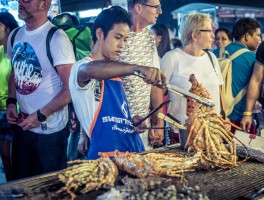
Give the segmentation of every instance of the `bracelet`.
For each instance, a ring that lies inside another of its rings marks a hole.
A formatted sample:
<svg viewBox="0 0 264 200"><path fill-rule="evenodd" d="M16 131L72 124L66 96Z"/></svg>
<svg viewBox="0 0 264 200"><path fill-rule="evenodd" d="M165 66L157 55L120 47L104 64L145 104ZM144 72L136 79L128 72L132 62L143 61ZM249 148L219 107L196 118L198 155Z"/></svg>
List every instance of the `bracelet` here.
<svg viewBox="0 0 264 200"><path fill-rule="evenodd" d="M8 97L6 101L6 107L10 104L15 104L15 106L17 102L16 98L10 97Z"/></svg>
<svg viewBox="0 0 264 200"><path fill-rule="evenodd" d="M248 111L244 111L246 112L243 112L243 116L252 116L252 112Z"/></svg>

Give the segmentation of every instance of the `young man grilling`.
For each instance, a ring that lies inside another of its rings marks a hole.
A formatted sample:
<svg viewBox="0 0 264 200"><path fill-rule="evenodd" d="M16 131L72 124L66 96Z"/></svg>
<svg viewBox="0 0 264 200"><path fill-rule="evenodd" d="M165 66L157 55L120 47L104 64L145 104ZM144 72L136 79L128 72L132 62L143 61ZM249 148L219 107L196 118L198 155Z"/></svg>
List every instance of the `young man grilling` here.
<svg viewBox="0 0 264 200"><path fill-rule="evenodd" d="M125 46L125 41L128 36L131 23L129 14L119 6L114 6L101 12L95 20L92 31L93 39L95 44L90 55L74 64L71 72L70 81L70 90L74 107L81 124L90 139L90 147L87 156L88 159L95 159L99 157L98 152L111 152L117 150L121 151L138 152L144 151L144 147L141 139L138 133L145 131L143 125L134 129L133 122L138 122L141 118L137 116L131 117L126 98L120 77L133 75L134 71L138 71L146 77L143 81L158 86L161 79L163 85L158 87L163 87L166 83L166 79L159 69L152 67L148 67L123 63L115 61Z"/></svg>

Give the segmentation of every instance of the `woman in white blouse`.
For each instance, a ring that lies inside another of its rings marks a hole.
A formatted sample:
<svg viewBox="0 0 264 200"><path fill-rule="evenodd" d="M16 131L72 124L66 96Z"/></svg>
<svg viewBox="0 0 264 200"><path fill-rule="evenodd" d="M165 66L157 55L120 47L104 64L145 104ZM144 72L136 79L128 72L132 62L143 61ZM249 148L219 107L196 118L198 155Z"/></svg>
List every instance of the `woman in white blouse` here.
<svg viewBox="0 0 264 200"><path fill-rule="evenodd" d="M196 78L209 92L212 99L216 103L215 109L216 113L220 113L220 100L219 85L223 84L223 82L219 66L216 58L212 52L208 52L211 56L213 63L211 62L208 54L203 50L211 48L212 44L214 41L214 31L212 28L210 15L197 13L195 14L190 14L183 17L181 23L180 28L181 40L183 45L182 48L177 48L168 52L161 60L161 68L170 84L183 89L188 92L191 87L191 83L188 81L190 75L194 74ZM168 107L168 112L183 123L186 121L186 98L169 91L168 94L168 98L171 102ZM176 127L172 127L174 133L178 133L178 129Z"/></svg>

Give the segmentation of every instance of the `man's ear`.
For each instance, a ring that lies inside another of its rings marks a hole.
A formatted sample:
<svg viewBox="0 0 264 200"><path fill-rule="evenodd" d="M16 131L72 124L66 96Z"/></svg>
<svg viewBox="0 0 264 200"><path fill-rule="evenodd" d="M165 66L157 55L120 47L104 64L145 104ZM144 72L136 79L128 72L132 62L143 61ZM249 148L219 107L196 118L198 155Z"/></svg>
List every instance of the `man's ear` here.
<svg viewBox="0 0 264 200"><path fill-rule="evenodd" d="M248 39L250 35L249 33L246 33L244 37L246 43L247 41L248 43Z"/></svg>
<svg viewBox="0 0 264 200"><path fill-rule="evenodd" d="M44 10L49 10L51 4L51 0L41 0L39 6L39 10L43 11Z"/></svg>
<svg viewBox="0 0 264 200"><path fill-rule="evenodd" d="M11 31L10 30L7 26L6 28L5 26L6 34L9 35Z"/></svg>
<svg viewBox="0 0 264 200"><path fill-rule="evenodd" d="M105 39L104 38L104 34L102 29L101 28L97 28L96 31L96 36L98 41Z"/></svg>
<svg viewBox="0 0 264 200"><path fill-rule="evenodd" d="M142 12L142 5L138 3L136 4L135 4L134 8L136 13L141 14Z"/></svg>

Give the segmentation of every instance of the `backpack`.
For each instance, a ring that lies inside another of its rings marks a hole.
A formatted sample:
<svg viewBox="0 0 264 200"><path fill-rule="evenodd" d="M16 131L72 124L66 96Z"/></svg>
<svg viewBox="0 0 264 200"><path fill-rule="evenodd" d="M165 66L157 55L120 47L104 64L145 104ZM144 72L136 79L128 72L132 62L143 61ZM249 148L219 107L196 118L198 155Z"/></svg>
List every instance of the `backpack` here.
<svg viewBox="0 0 264 200"><path fill-rule="evenodd" d="M83 58L89 54L91 50L91 45L92 37L91 30L89 26L89 24L85 24L75 27L75 26L65 29L64 30L66 34L72 43L75 56L76 60L77 61Z"/></svg>
<svg viewBox="0 0 264 200"><path fill-rule="evenodd" d="M241 49L237 51L231 55L226 51L225 51L224 47L220 48L220 52L219 56L218 61L220 67L223 80L224 84L221 86L222 104L225 115L228 116L232 113L233 110L235 105L243 98L247 91L248 84L235 96L237 97L233 97L232 88L232 61L239 56L246 52L249 52L249 50L245 48Z"/></svg>

